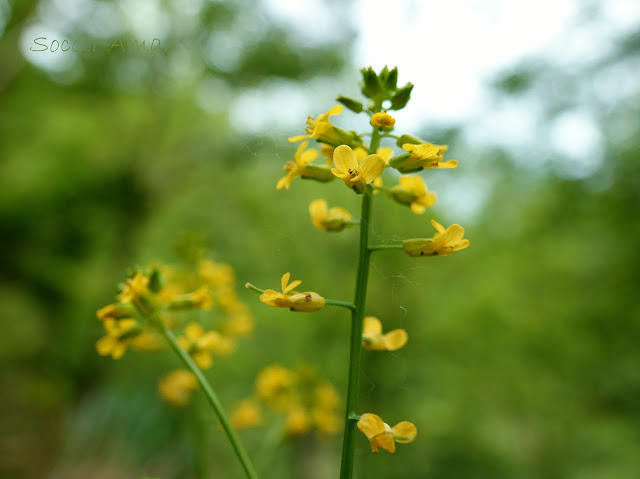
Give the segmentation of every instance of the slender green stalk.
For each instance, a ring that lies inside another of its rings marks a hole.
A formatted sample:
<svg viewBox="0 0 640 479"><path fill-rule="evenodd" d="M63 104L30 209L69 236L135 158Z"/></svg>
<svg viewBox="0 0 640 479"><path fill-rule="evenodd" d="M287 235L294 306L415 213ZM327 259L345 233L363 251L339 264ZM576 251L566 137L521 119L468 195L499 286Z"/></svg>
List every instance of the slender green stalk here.
<svg viewBox="0 0 640 479"><path fill-rule="evenodd" d="M204 393L215 412L246 474L247 478L252 479L257 479L257 475L245 450L225 414L219 400L202 372L197 366L193 360L178 344L175 335L161 321L157 321L158 326L160 331L169 343L171 347L196 377Z"/></svg>
<svg viewBox="0 0 640 479"><path fill-rule="evenodd" d="M371 250L368 245L370 227L372 203L372 189L368 188L363 195L359 244L359 256L354 303L356 307L352 312L350 351L349 374L344 436L343 442L340 479L351 479L353 472L357 409L360 372L360 365L362 345L362 333ZM380 130L375 128L372 135L369 153L374 154L377 150L380 140Z"/></svg>
<svg viewBox="0 0 640 479"><path fill-rule="evenodd" d="M381 250L390 249L402 249L402 245L400 244L395 244L391 245L381 245L371 246L368 248L370 252Z"/></svg>
<svg viewBox="0 0 640 479"><path fill-rule="evenodd" d="M355 311L356 307L353 303L345 301L329 299L326 299L326 304L335 306L342 307Z"/></svg>

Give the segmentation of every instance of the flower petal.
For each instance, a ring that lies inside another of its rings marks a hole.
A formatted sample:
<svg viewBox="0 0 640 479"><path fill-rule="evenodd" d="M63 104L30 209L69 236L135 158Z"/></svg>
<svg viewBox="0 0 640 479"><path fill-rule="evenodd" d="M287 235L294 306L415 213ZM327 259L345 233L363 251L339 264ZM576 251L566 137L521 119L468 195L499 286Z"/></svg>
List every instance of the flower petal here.
<svg viewBox="0 0 640 479"><path fill-rule="evenodd" d="M368 316L364 318L363 327L363 335L378 335L382 334L382 326L381 321L377 318L372 316Z"/></svg>
<svg viewBox="0 0 640 479"><path fill-rule="evenodd" d="M366 435L370 439L371 439L385 432L385 427L384 423L381 418L377 415L372 413L364 413L361 417L357 424L358 429Z"/></svg>
<svg viewBox="0 0 640 479"><path fill-rule="evenodd" d="M290 278L290 272L286 272L281 278L281 291L284 293Z"/></svg>
<svg viewBox="0 0 640 479"><path fill-rule="evenodd" d="M341 173L347 173L349 169L354 170L358 170L358 163L355 155L353 151L349 146L345 145L340 145L334 150L334 154L333 159L337 170Z"/></svg>
<svg viewBox="0 0 640 479"><path fill-rule="evenodd" d="M406 331L402 329L398 329L391 331L383 336L383 342L385 349L389 351L393 351L397 350L401 348L407 343L408 339L408 335Z"/></svg>
<svg viewBox="0 0 640 479"><path fill-rule="evenodd" d="M445 228L439 223L434 220L430 220L432 225L438 232L443 233L445 230Z"/></svg>
<svg viewBox="0 0 640 479"><path fill-rule="evenodd" d="M399 443L408 443L412 442L415 438L417 434L417 430L414 424L410 422L406 421L402 421L394 426L391 430L391 433L394 440Z"/></svg>
<svg viewBox="0 0 640 479"><path fill-rule="evenodd" d="M190 322L185 328L184 332L186 337L193 340L200 338L204 333L202 326L198 323L194 322Z"/></svg>
<svg viewBox="0 0 640 479"><path fill-rule="evenodd" d="M369 184L383 172L385 167L385 162L380 156L376 155L370 155L360 162L360 170L366 184Z"/></svg>

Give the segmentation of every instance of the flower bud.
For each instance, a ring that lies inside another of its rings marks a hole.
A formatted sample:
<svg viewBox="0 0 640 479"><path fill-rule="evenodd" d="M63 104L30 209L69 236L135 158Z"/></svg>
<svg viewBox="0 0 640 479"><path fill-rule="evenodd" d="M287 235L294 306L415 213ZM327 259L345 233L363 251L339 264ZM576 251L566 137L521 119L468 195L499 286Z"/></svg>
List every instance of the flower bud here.
<svg viewBox="0 0 640 479"><path fill-rule="evenodd" d="M396 92L391 99L391 105L390 109L395 110L400 110L404 108L407 104L410 98L411 92L414 85L410 83L408 83Z"/></svg>
<svg viewBox="0 0 640 479"><path fill-rule="evenodd" d="M326 302L325 298L314 292L306 292L302 293L297 293L287 298L295 304L290 309L291 311L308 312L314 312L319 310L325 306Z"/></svg>
<svg viewBox="0 0 640 479"><path fill-rule="evenodd" d="M362 103L352 98L339 95L336 100L341 103L345 106L352 111L356 113L360 113L362 111L363 107Z"/></svg>

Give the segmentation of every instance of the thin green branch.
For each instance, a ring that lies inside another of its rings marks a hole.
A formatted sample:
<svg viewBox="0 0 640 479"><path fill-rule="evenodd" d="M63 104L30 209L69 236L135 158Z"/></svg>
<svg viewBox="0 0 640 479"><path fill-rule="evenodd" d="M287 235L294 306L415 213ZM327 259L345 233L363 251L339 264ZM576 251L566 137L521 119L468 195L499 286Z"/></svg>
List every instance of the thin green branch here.
<svg viewBox="0 0 640 479"><path fill-rule="evenodd" d="M326 299L326 305L331 305L346 308L355 311L356 307L356 305L350 302L340 300Z"/></svg>
<svg viewBox="0 0 640 479"><path fill-rule="evenodd" d="M379 251L379 250L396 249L402 249L402 245L400 244L394 244L392 245L379 245L371 246L368 248L370 252Z"/></svg>
<svg viewBox="0 0 640 479"><path fill-rule="evenodd" d="M179 356L188 368L196 377L208 401L214 410L245 472L248 479L257 479L257 475L245 449L244 448L226 416L219 400L205 376L192 359L178 344L175 335L164 324L161 320L157 320L156 323L160 331L176 354Z"/></svg>

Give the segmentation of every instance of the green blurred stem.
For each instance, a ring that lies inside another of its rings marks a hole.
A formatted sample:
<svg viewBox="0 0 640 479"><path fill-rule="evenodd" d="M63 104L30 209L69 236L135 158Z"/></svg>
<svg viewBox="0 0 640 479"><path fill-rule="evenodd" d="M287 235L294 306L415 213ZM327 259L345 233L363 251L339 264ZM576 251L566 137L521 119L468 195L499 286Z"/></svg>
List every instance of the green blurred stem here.
<svg viewBox="0 0 640 479"><path fill-rule="evenodd" d="M400 244L397 244L393 245L378 245L369 247L369 251L371 252L376 251L390 249L402 249L402 245Z"/></svg>
<svg viewBox="0 0 640 479"><path fill-rule="evenodd" d="M196 377L204 393L215 412L246 474L247 478L252 479L257 479L257 475L245 450L227 418L217 397L205 376L192 359L178 344L175 335L164 324L161 320L156 321L159 329L172 348Z"/></svg>
<svg viewBox="0 0 640 479"><path fill-rule="evenodd" d="M356 430L359 382L360 378L363 322L371 252L368 246L372 205L372 188L368 188L363 195L360 231L358 268L356 282L356 287L354 303L356 307L352 312L350 348L349 374L344 436L342 452L340 479L351 479L353 474L354 455ZM373 154L377 151L380 141L380 130L375 128L372 135L369 153Z"/></svg>

